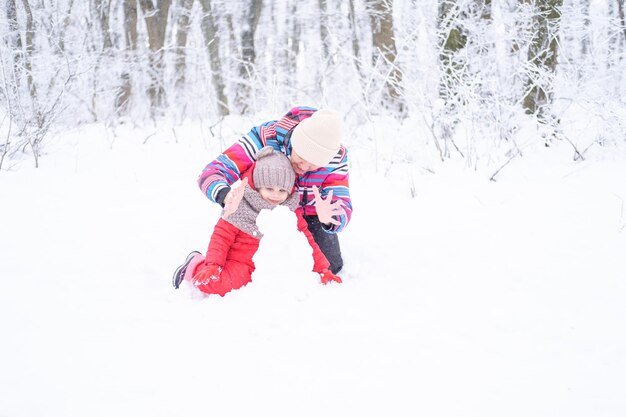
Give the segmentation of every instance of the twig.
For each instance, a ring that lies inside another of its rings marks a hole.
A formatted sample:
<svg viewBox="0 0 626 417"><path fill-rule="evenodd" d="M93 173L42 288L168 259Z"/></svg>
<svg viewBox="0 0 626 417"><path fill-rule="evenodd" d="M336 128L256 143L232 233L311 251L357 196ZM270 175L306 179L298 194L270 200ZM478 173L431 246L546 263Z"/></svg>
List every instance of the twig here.
<svg viewBox="0 0 626 417"><path fill-rule="evenodd" d="M442 150L437 137L435 133L433 128L426 119L425 115L422 112L422 118L424 122L431 134L434 140L435 144L436 147L439 153L440 158L442 162L445 160L444 157Z"/></svg>
<svg viewBox="0 0 626 417"><path fill-rule="evenodd" d="M156 129L154 132L149 135L144 139L143 144L145 145L150 138L154 136L155 136L159 129Z"/></svg>
<svg viewBox="0 0 626 417"><path fill-rule="evenodd" d="M573 148L575 152L574 161L582 160L585 161L584 154L589 147L588 146L582 154L577 148L575 144L565 135L561 133L559 136L563 137Z"/></svg>
<svg viewBox="0 0 626 417"><path fill-rule="evenodd" d="M490 182L491 181L495 182L496 180L495 178L503 168L507 166L513 159L520 155L520 154L521 153L517 152L510 157L509 158L503 165L498 168L490 178Z"/></svg>
<svg viewBox="0 0 626 417"><path fill-rule="evenodd" d="M213 130L214 127L218 126L223 122L225 118L224 115L221 115L219 119L213 124L209 126L209 131L214 138L216 135L214 131Z"/></svg>
<svg viewBox="0 0 626 417"><path fill-rule="evenodd" d="M7 155L9 147L12 128L12 119L11 112L12 108L11 104L10 93L7 83L6 75L4 66L3 62L1 66L2 67L2 71L4 83L4 88L6 93L7 101L7 108L8 112L9 123L6 140L2 150L2 154L0 157L0 171L1 169L6 155Z"/></svg>

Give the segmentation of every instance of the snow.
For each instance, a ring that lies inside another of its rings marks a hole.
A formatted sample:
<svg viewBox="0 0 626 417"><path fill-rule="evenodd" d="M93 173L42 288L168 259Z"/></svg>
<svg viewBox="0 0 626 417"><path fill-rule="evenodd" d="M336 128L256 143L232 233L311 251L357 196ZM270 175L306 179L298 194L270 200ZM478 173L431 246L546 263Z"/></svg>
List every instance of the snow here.
<svg viewBox="0 0 626 417"><path fill-rule="evenodd" d="M286 297L299 295L298 293L305 294L309 288L319 288L319 275L312 272L314 266L312 249L304 235L297 230L297 220L295 214L284 206L278 206L271 210L262 210L259 214L257 222L260 231L263 235L259 248L253 258L257 270L253 274L252 279L255 284L251 288L263 290L262 294L253 294L256 298L260 297L272 298L272 294L284 293Z"/></svg>
<svg viewBox="0 0 626 417"><path fill-rule="evenodd" d="M202 167L220 151L214 144L198 141L196 126L177 133L178 144L162 132L143 143L150 131L120 130L114 137L99 126L87 126L59 136L37 170L24 163L0 174L0 268L0 416L130 416L261 415L295 416L339 415L516 416L623 416L626 412L626 279L626 180L626 155L616 150L591 149L585 161L572 162L568 143L526 150L499 173L496 182L489 181L492 171L470 170L460 161L448 160L432 174L413 169L376 173L373 163L354 152L351 186L355 210L351 224L340 236L345 262L342 284L321 285L307 266L310 254L289 213L276 209L261 216L259 225L266 235L254 259L258 267L251 284L224 297L194 295L188 287L173 291L170 275L192 249L204 251L220 210L199 193L195 181Z"/></svg>

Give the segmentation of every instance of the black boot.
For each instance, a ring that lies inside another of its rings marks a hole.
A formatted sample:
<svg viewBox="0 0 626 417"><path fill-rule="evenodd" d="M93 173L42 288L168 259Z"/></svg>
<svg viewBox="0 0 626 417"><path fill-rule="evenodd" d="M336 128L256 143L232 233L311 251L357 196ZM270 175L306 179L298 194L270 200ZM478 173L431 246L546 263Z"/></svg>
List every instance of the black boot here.
<svg viewBox="0 0 626 417"><path fill-rule="evenodd" d="M184 278L188 267L191 262L197 255L201 255L201 253L197 251L192 251L187 257L184 263L177 268L173 276L172 282L175 289L178 289Z"/></svg>

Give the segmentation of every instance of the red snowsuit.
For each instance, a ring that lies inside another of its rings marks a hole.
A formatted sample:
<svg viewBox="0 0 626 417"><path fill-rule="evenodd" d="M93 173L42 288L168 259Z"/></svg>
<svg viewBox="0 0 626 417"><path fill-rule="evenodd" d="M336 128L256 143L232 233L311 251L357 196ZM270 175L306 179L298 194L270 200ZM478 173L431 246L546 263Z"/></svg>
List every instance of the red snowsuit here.
<svg viewBox="0 0 626 417"><path fill-rule="evenodd" d="M206 284L197 285L197 288L206 293L224 295L231 290L240 288L251 281L251 275L255 268L252 258L258 249L260 240L220 218L217 223L212 234L204 262L200 263L192 273L195 275L218 264L222 269L218 279L210 281ZM330 265L308 229L306 220L302 217L302 209L298 207L295 211L297 218L297 227L299 231L304 233L313 250L314 266L313 271L320 273L329 268ZM241 177L248 178L248 185L255 190L252 180L252 168Z"/></svg>

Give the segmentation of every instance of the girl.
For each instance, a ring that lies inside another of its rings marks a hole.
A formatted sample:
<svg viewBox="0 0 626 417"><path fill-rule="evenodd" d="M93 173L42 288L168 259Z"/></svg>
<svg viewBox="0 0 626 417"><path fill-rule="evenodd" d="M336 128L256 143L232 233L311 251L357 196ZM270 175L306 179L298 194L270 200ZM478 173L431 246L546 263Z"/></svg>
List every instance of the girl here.
<svg viewBox="0 0 626 417"><path fill-rule="evenodd" d="M216 225L209 244L206 257L195 251L190 253L186 260L176 271L173 278L173 286L177 289L183 280L187 280L204 293L224 295L231 290L240 288L251 281L251 274L256 269L252 259L258 248L262 236L256 224L258 213L264 209L271 209L278 205L283 205L296 212L298 230L304 233L313 250L314 266L313 270L320 274L321 282L325 284L331 281L341 282L340 278L329 271L329 263L310 233L301 211L298 194L294 192L295 173L288 158L284 154L275 151L270 147L263 147L256 156L256 163L242 175L241 191L232 196L236 199L241 199L235 211L231 213L226 209Z"/></svg>

